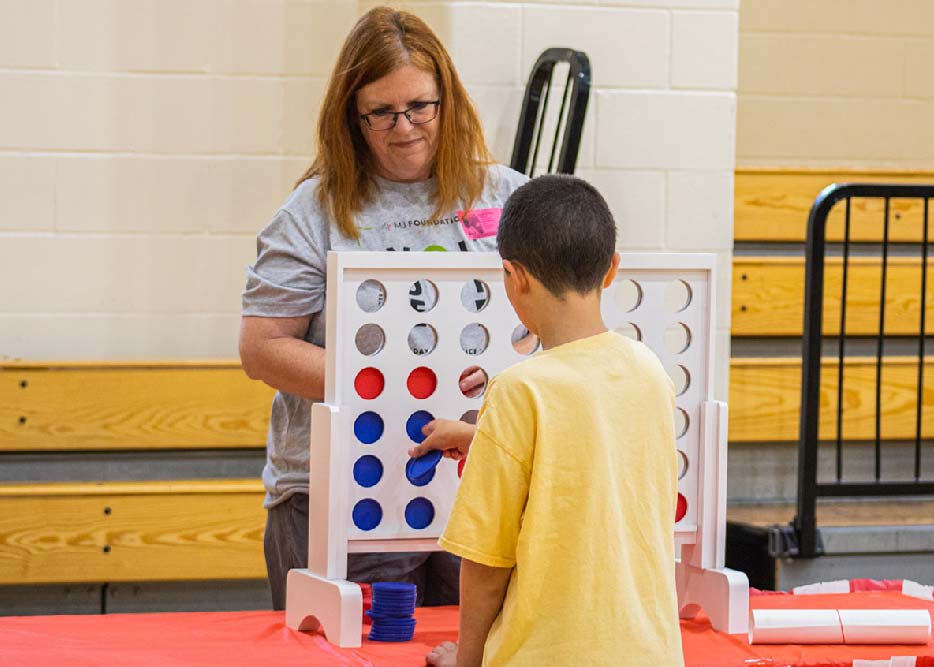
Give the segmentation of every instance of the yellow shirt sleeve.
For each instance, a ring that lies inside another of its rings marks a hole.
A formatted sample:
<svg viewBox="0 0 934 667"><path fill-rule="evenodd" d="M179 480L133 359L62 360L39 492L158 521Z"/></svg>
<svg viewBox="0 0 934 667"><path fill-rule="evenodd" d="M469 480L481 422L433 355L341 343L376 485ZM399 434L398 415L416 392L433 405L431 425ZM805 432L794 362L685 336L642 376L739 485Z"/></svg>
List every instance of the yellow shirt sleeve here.
<svg viewBox="0 0 934 667"><path fill-rule="evenodd" d="M526 421L530 415L521 409L514 395L499 403L497 396L503 392L491 384L478 423L478 429L471 446L460 485L448 523L439 543L447 551L477 563L491 567L512 568L516 563L516 549L529 490L531 436Z"/></svg>

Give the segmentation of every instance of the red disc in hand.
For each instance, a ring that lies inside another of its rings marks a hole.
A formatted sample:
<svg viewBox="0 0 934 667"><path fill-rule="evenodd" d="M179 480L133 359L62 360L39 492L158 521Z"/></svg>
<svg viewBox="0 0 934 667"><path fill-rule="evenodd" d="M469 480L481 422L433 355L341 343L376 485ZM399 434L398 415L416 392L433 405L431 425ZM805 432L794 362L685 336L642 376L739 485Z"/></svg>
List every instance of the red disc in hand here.
<svg viewBox="0 0 934 667"><path fill-rule="evenodd" d="M384 388L384 375L377 369L372 367L368 367L361 370L354 379L354 388L360 397L367 400L375 398L381 394Z"/></svg>
<svg viewBox="0 0 934 667"><path fill-rule="evenodd" d="M466 464L466 458L462 458L458 463L457 469L458 477L462 477L463 472L465 464Z"/></svg>
<svg viewBox="0 0 934 667"><path fill-rule="evenodd" d="M678 493L677 500L677 504L676 508L675 519L676 523L683 519L687 512L688 506L686 498L680 493Z"/></svg>

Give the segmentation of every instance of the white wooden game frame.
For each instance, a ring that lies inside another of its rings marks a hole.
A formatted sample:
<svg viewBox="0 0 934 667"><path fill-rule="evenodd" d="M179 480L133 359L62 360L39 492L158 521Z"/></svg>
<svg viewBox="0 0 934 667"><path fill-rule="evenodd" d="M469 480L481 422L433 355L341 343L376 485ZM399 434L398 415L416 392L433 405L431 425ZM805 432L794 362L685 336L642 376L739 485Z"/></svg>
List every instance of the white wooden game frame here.
<svg viewBox="0 0 934 667"><path fill-rule="evenodd" d="M362 598L359 586L346 580L348 553L435 551L457 488L456 463L443 459L433 481L416 492L430 500L436 511L434 523L416 532L404 524L400 507L415 492L403 475L408 443L381 451L386 477L370 490L355 484L351 471L355 457L368 450L355 439L352 423L361 410L371 406L385 419L387 431L397 432L409 411L428 406L434 416L457 419L465 408L479 409L481 400L463 397L451 390L464 367L480 364L491 376L524 357L513 351L509 336L519 320L509 305L502 282L502 263L497 253L385 252L332 252L328 254L325 398L312 406L309 497L309 568L292 570L287 579L286 625L296 629L323 629L331 642L348 648L361 645ZM748 620L748 582L744 574L725 568L727 406L714 399L716 300L716 256L711 254L627 253L622 255L618 279L604 292L603 315L609 329L640 331L640 337L678 378L685 368L690 381L675 403L687 421L687 430L676 443L688 464L678 486L687 501L687 514L677 523L674 538L682 552L675 568L681 617L692 617L703 607L716 629L730 633L746 633ZM490 330L490 345L482 355L470 358L450 342L462 326L478 321ZM441 392L421 401L406 395L404 380L411 368L425 365L435 372ZM389 507L382 525L364 532L350 521L352 505L362 497L376 497L382 507ZM439 329L437 349L422 359L414 356L405 342L410 327L423 321ZM408 304L407 287L420 278L430 280L438 287L438 304L432 313L416 313ZM359 369L376 365L388 380L381 396L365 401L355 394L353 380ZM365 323L377 323L385 332L386 344L376 359L362 356L354 344L355 331ZM490 287L489 306L474 314L461 307L459 287L476 278ZM369 278L386 286L386 305L375 313L366 313L356 303L356 289ZM682 352L665 345L667 328L685 327L691 344ZM688 296L686 307L676 310L666 303L666 286L681 287ZM619 302L623 295L639 297L635 310Z"/></svg>

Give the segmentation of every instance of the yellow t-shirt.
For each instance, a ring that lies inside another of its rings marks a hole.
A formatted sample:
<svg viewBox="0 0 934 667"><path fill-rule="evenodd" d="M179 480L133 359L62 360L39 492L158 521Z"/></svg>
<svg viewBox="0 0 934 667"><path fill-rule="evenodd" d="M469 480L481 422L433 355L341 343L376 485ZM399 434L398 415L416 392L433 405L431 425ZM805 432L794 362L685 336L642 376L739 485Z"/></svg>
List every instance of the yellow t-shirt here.
<svg viewBox="0 0 934 667"><path fill-rule="evenodd" d="M683 665L674 576L674 522L677 488L677 467L673 420L674 386L650 349L611 331L549 349L507 370L490 382L453 510L439 544L448 551L486 566L513 568L502 610L493 624L485 646L483 665L535 666L618 665L662 667Z"/></svg>

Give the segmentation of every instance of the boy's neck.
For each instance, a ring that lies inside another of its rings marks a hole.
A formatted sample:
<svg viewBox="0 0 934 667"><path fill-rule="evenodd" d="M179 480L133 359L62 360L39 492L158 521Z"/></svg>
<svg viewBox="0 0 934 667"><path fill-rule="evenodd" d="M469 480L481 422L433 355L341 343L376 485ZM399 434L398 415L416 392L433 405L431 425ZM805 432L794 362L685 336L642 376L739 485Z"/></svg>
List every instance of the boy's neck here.
<svg viewBox="0 0 934 667"><path fill-rule="evenodd" d="M543 348L547 350L557 346L606 332L607 328L603 320L600 307L601 290L584 295L569 290L562 299L548 293L539 299L537 311L534 315L537 332Z"/></svg>

